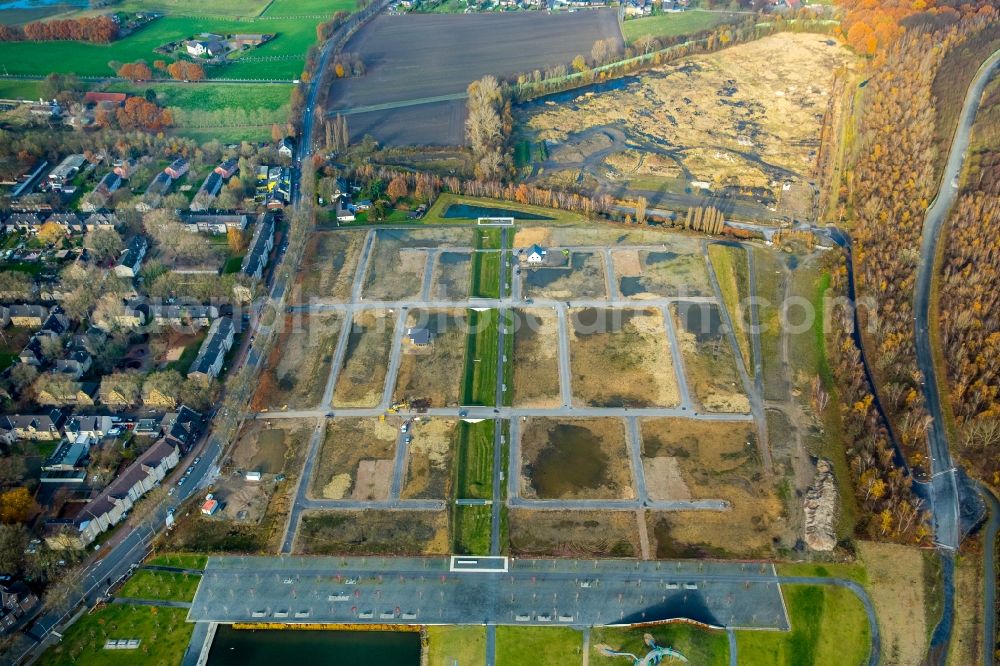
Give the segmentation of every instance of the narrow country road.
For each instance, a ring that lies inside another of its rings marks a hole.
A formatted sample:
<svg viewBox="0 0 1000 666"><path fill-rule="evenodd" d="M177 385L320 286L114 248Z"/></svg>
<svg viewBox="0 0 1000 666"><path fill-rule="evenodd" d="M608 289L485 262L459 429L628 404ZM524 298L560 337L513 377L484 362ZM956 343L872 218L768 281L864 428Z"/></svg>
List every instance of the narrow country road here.
<svg viewBox="0 0 1000 666"><path fill-rule="evenodd" d="M932 419L928 436L929 449L932 460L931 507L933 514L936 544L943 550L944 604L941 620L932 633L930 648L933 654L946 655L953 622L954 589L953 582L954 556L962 537L959 516L960 504L957 474L950 452L943 417L929 326L929 307L935 260L940 232L957 198L959 180L970 141L971 129L979 107L982 94L1000 61L1000 51L996 51L982 64L968 90L937 195L927 212L923 228L920 266L918 271L914 303L915 317L915 341L918 367L923 377L925 402Z"/></svg>

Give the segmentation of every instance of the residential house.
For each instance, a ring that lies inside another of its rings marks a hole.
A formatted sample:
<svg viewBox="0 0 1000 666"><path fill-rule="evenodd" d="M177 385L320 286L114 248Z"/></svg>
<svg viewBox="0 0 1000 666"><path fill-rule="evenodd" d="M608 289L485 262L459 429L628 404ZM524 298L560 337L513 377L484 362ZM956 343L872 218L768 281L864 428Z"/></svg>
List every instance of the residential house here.
<svg viewBox="0 0 1000 666"><path fill-rule="evenodd" d="M86 351L79 350L71 352L67 358L57 360L54 367L55 372L69 376L73 379L79 379L91 369L93 360L91 355Z"/></svg>
<svg viewBox="0 0 1000 666"><path fill-rule="evenodd" d="M264 269L267 265L270 253L273 248L275 227L273 214L269 213L262 214L250 244L249 250L242 263L241 272L255 279L261 279Z"/></svg>
<svg viewBox="0 0 1000 666"><path fill-rule="evenodd" d="M187 231L220 234L226 233L230 229L245 231L249 224L249 216L245 214L190 214L180 220L185 223Z"/></svg>
<svg viewBox="0 0 1000 666"><path fill-rule="evenodd" d="M291 170L286 167L270 167L266 187L267 192L266 197L266 206L269 208L281 208L290 202L291 190Z"/></svg>
<svg viewBox="0 0 1000 666"><path fill-rule="evenodd" d="M51 548L86 548L103 532L118 524L140 498L154 488L179 461L179 450L165 439L160 439L147 450L100 494L92 500L69 522L52 521L53 530L47 532L46 541Z"/></svg>
<svg viewBox="0 0 1000 666"><path fill-rule="evenodd" d="M232 318L222 317L213 322L195 360L188 371L188 377L196 376L214 378L220 373L226 354L232 346L235 334L235 329Z"/></svg>
<svg viewBox="0 0 1000 666"><path fill-rule="evenodd" d="M173 182L170 176L165 172L159 172L153 179L147 188L141 201L136 204L136 209L142 212L147 212L159 206L163 196L168 192Z"/></svg>
<svg viewBox="0 0 1000 666"><path fill-rule="evenodd" d="M114 270L119 277L131 278L135 278L139 272L148 248L148 242L144 236L140 235L135 235L120 256Z"/></svg>
<svg viewBox="0 0 1000 666"><path fill-rule="evenodd" d="M128 330L138 328L146 324L149 319L149 308L142 302L133 301L126 304L124 311L114 314L110 317L102 317L94 322L96 326L105 331L110 331L113 329L124 329Z"/></svg>
<svg viewBox="0 0 1000 666"><path fill-rule="evenodd" d="M336 206L336 215L337 221L346 223L355 221L356 218L353 212L348 208L343 207L340 199L338 199Z"/></svg>
<svg viewBox="0 0 1000 666"><path fill-rule="evenodd" d="M61 227L68 233L72 233L79 234L85 232L85 226L83 218L79 214L70 212L68 213L56 213L52 215L46 220L46 224L51 223L57 224Z"/></svg>
<svg viewBox="0 0 1000 666"><path fill-rule="evenodd" d="M92 406L97 402L99 386L96 382L88 382L70 381L63 387L59 387L59 384L48 384L36 392L35 400L39 405L60 406Z"/></svg>
<svg viewBox="0 0 1000 666"><path fill-rule="evenodd" d="M278 144L277 152L281 156L290 159L294 156L295 145L293 140L285 136Z"/></svg>
<svg viewBox="0 0 1000 666"><path fill-rule="evenodd" d="M162 428L161 424L165 417L155 417L153 418L146 418L138 420L132 432L137 436L144 437L156 437L160 436L162 432Z"/></svg>
<svg viewBox="0 0 1000 666"><path fill-rule="evenodd" d="M122 181L122 177L114 171L110 171L102 177L95 189L99 193L105 196L109 196L120 188Z"/></svg>
<svg viewBox="0 0 1000 666"><path fill-rule="evenodd" d="M124 180L128 180L138 167L139 163L138 160L131 158L116 161L114 165L114 173Z"/></svg>
<svg viewBox="0 0 1000 666"><path fill-rule="evenodd" d="M235 158L231 158L224 161L216 167L215 166L214 172L220 175L223 179L227 180L233 176L238 170L239 161Z"/></svg>
<svg viewBox="0 0 1000 666"><path fill-rule="evenodd" d="M61 442L51 456L43 462L41 470L45 472L69 472L86 466L86 459L89 454L91 439L87 437L80 437L72 441L66 440Z"/></svg>
<svg viewBox="0 0 1000 666"><path fill-rule="evenodd" d="M219 317L219 310L214 306L190 305L151 305L149 309L150 313L150 321L159 326L165 326L201 328L211 325L212 321Z"/></svg>
<svg viewBox="0 0 1000 666"><path fill-rule="evenodd" d="M6 232L35 232L41 227L45 218L35 213L12 213L4 222L4 227Z"/></svg>
<svg viewBox="0 0 1000 666"><path fill-rule="evenodd" d="M11 192L11 199L17 199L33 191L43 172L47 168L49 163L43 160L34 167L32 171L21 175L15 187Z"/></svg>
<svg viewBox="0 0 1000 666"><path fill-rule="evenodd" d="M201 433L204 419L200 413L183 404L176 413L167 414L162 421L162 425L166 439L185 453L196 443Z"/></svg>
<svg viewBox="0 0 1000 666"><path fill-rule="evenodd" d="M83 100L84 104L88 105L112 108L123 106L128 96L126 93L100 92L92 91L86 93Z"/></svg>
<svg viewBox="0 0 1000 666"><path fill-rule="evenodd" d="M239 49L245 47L251 48L259 46L271 39L274 36L271 34L236 34L230 38L230 42L235 49Z"/></svg>
<svg viewBox="0 0 1000 666"><path fill-rule="evenodd" d="M425 328L408 328L406 333L408 341L414 346L423 347L430 345L432 338L431 332Z"/></svg>
<svg viewBox="0 0 1000 666"><path fill-rule="evenodd" d="M9 307L9 314L11 323L15 326L29 328L40 328L49 315L49 309L40 305L13 305Z"/></svg>
<svg viewBox="0 0 1000 666"><path fill-rule="evenodd" d="M210 40L206 41L200 40L190 40L185 43L185 47L188 54L195 57L207 56L212 57L225 54L228 50L226 45L222 41Z"/></svg>
<svg viewBox="0 0 1000 666"><path fill-rule="evenodd" d="M543 249L540 245L534 244L527 250L526 259L527 263L533 265L539 265L545 263L547 255L547 250Z"/></svg>
<svg viewBox="0 0 1000 666"><path fill-rule="evenodd" d="M87 217L86 222L88 228L92 230L98 228L113 228L117 226L119 221L115 213L98 212L92 214Z"/></svg>
<svg viewBox="0 0 1000 666"><path fill-rule="evenodd" d="M178 180L189 171L189 165L188 161L182 158L177 158L168 166L163 171L173 180Z"/></svg>
<svg viewBox="0 0 1000 666"><path fill-rule="evenodd" d="M110 416L90 415L85 416L76 416L72 417L66 422L65 429L67 437L75 440L82 436L86 436L96 440L104 438L113 426L113 422Z"/></svg>
<svg viewBox="0 0 1000 666"><path fill-rule="evenodd" d="M46 336L37 334L32 336L21 351L18 357L20 362L29 365L36 366L41 366L45 360L42 341Z"/></svg>
<svg viewBox="0 0 1000 666"><path fill-rule="evenodd" d="M217 513L220 507L218 500L212 498L210 499L206 499L201 508L201 513L204 515L211 516Z"/></svg>
<svg viewBox="0 0 1000 666"><path fill-rule="evenodd" d="M39 598L30 590L26 584L19 580L8 585L0 586L0 633L6 634L11 632L30 616L31 612L39 605Z"/></svg>
<svg viewBox="0 0 1000 666"><path fill-rule="evenodd" d="M68 156L48 174L48 181L51 187L55 189L62 189L73 180L86 161L82 154L74 154Z"/></svg>
<svg viewBox="0 0 1000 666"><path fill-rule="evenodd" d="M8 436L14 441L54 441L62 438L62 432L66 419L62 412L56 408L47 412L31 415L8 415L0 416L0 432Z"/></svg>
<svg viewBox="0 0 1000 666"><path fill-rule="evenodd" d="M192 211L201 211L209 209L213 200L217 196L223 185L223 178L217 173L213 171L208 174L200 188L189 206Z"/></svg>
<svg viewBox="0 0 1000 666"><path fill-rule="evenodd" d="M67 333L70 328L70 323L69 318L60 311L53 311L47 317L43 323L41 329L42 332L51 333L57 336L61 336ZM58 305L56 310L59 310Z"/></svg>

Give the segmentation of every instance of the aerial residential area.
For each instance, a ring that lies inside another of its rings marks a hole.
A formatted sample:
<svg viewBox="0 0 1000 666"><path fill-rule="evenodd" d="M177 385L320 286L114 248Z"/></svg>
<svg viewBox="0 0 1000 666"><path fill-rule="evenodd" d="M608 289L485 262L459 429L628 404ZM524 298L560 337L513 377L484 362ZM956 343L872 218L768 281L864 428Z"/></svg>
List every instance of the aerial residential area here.
<svg viewBox="0 0 1000 666"><path fill-rule="evenodd" d="M997 661L996 544L1000 518L1000 303L996 291L1000 218L1000 11L990 0L757 0L284 0L28 2L0 0L0 660L6 664L268 665L275 663L537 666L607 664L838 665L990 665Z"/></svg>

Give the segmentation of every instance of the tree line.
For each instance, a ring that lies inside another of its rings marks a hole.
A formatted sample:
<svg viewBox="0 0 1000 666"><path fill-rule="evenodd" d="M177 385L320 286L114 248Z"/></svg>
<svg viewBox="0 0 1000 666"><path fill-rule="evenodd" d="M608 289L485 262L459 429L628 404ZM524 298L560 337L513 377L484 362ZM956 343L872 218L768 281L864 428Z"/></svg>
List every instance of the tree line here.
<svg viewBox="0 0 1000 666"><path fill-rule="evenodd" d="M110 43L119 37L119 24L108 16L95 17L73 18L31 22L21 27L13 25L0 24L0 42L23 41L54 41L58 40L83 41L97 43Z"/></svg>

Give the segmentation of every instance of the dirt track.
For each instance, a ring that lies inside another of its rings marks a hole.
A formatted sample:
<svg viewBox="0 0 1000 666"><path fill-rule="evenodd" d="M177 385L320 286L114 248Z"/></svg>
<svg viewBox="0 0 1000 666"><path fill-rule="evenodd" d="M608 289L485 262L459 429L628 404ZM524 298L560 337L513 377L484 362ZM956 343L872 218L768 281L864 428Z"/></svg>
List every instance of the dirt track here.
<svg viewBox="0 0 1000 666"><path fill-rule="evenodd" d="M506 76L559 64L568 65L577 54L589 55L594 42L606 38L622 39L614 10L599 10L554 15L532 12L493 14L379 16L348 42L345 51L359 54L365 63L366 74L360 78L334 81L328 104L331 111L425 98L464 92L469 83L487 74ZM354 139L368 132L381 141L394 144L460 144L463 138L464 102L451 102L370 112L351 116L349 125Z"/></svg>

